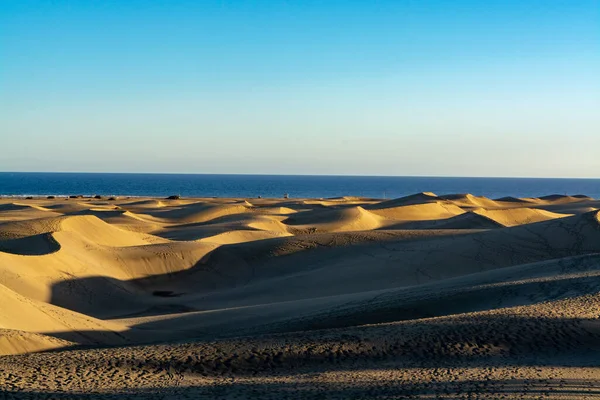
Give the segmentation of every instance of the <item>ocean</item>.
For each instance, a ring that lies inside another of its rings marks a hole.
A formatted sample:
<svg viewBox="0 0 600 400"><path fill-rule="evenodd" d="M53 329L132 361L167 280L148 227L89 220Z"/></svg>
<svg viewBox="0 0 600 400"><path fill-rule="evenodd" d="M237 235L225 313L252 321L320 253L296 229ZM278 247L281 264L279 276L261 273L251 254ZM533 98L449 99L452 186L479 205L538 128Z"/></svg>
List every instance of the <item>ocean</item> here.
<svg viewBox="0 0 600 400"><path fill-rule="evenodd" d="M287 194L292 198L323 198L343 196L358 196L374 198L394 198L425 191L441 194L467 193L494 198L507 196L524 197L536 197L553 194L583 194L600 199L600 179L504 178L424 177L342 176L228 175L190 174L72 173L24 173L2 172L0 176L0 197L53 195L57 196L78 195L135 196L164 197L171 195L179 195L183 197L232 197L253 198L259 196L266 198L280 198Z"/></svg>

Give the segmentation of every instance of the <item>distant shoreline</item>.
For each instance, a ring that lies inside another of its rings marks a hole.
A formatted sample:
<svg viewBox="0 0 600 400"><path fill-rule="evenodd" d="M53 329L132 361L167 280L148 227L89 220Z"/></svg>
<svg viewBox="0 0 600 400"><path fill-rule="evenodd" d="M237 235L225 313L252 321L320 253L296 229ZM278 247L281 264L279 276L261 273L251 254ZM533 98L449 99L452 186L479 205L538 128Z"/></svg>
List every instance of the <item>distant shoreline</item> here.
<svg viewBox="0 0 600 400"><path fill-rule="evenodd" d="M159 198L177 195L188 198L280 198L287 194L289 198L328 198L348 196L382 199L398 198L416 193L430 191L438 194L465 193L492 198L500 198L509 196L522 197L538 197L549 194L579 194L584 193L593 198L600 198L600 179L502 178L481 178L401 177L319 176L276 175L208 175L145 174L46 173L0 173L0 197L41 197L50 195L61 197L70 195L136 197L148 197Z"/></svg>
<svg viewBox="0 0 600 400"><path fill-rule="evenodd" d="M160 196L128 195L115 195L111 194L105 195L100 195L102 198L97 198L93 195L53 194L39 194L35 195L29 194L24 195L0 195L0 199L9 200L47 200L51 198L53 200L88 200L105 201L111 198L118 200L137 199L160 200L169 201L168 197ZM281 197L247 197L241 196L237 197L219 196L180 196L179 200L205 200L209 199L220 200L254 200L252 199L264 200L283 201L287 200L291 201L308 200L331 201L349 199L377 201L396 200L372 197L354 196L322 197L291 197L287 198ZM532 197L514 197L514 199L541 199L552 196L579 198L589 200L597 200L597 198L583 194L562 194L550 193L542 196ZM450 193L439 195L440 200L446 196L473 195L469 193ZM485 196L475 196L501 202L504 198L496 198L492 199ZM414 194L397 198L398 199L420 194L415 192Z"/></svg>

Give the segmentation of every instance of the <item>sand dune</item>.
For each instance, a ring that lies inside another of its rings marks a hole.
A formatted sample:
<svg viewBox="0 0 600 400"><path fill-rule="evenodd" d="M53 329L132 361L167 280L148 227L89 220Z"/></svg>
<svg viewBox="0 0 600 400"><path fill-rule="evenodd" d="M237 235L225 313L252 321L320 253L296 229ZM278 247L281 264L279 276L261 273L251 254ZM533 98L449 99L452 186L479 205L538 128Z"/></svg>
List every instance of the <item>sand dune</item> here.
<svg viewBox="0 0 600 400"><path fill-rule="evenodd" d="M451 202L461 207L466 207L497 208L501 206L493 200L484 197L476 196L469 194L449 194L440 196L440 198Z"/></svg>
<svg viewBox="0 0 600 400"><path fill-rule="evenodd" d="M444 195L422 193L391 200L344 197L328 199L123 199L112 201L81 199L1 199L0 206L0 388L9 398L123 396L146 398L227 398L373 398L463 398L534 397L544 392L546 398L593 398L600 379L596 364L600 349L600 202L585 196L555 195L523 199L508 197L493 200L468 194Z"/></svg>
<svg viewBox="0 0 600 400"><path fill-rule="evenodd" d="M22 354L65 348L75 345L75 343L60 339L47 335L39 334L28 332L13 330L0 329L0 356L12 354Z"/></svg>
<svg viewBox="0 0 600 400"><path fill-rule="evenodd" d="M108 321L103 321L59 307L33 300L12 291L0 284L0 299L2 306L0 313L0 326L7 327L14 330L29 332L52 334L64 334L75 339L74 342L86 344L119 344L127 341L117 332L124 331L124 327ZM2 350L7 353L7 348ZM40 340L38 335L36 340Z"/></svg>
<svg viewBox="0 0 600 400"><path fill-rule="evenodd" d="M287 207L263 207L256 210L257 213L266 214L282 215L293 214L297 212L298 211Z"/></svg>
<svg viewBox="0 0 600 400"><path fill-rule="evenodd" d="M561 218L571 215L569 214L560 214L538 209L524 208L511 208L509 209L500 210L494 209L493 210L477 209L473 210L472 212L481 216L484 216L494 221L503 226L507 227L527 224L549 220L557 218Z"/></svg>
<svg viewBox="0 0 600 400"><path fill-rule="evenodd" d="M510 196L494 199L495 202L500 204L513 203L521 204L525 206L533 204L538 204L542 201L541 200L537 198L518 198Z"/></svg>
<svg viewBox="0 0 600 400"><path fill-rule="evenodd" d="M47 208L41 207L41 206L25 204L17 203L6 203L4 204L0 204L0 213L10 211L23 211L28 210L47 211L51 211Z"/></svg>
<svg viewBox="0 0 600 400"><path fill-rule="evenodd" d="M165 207L168 205L164 202L159 200L151 199L145 199L147 200L142 200L130 202L122 203L121 206L125 208L130 208L134 207L141 208L147 208L151 209ZM169 203L171 203L172 204L170 200Z"/></svg>
<svg viewBox="0 0 600 400"><path fill-rule="evenodd" d="M431 192L424 192L406 196L401 198L384 201L374 204L369 208L374 209L381 209L418 204L422 204L430 202L436 202L440 200L438 196Z"/></svg>
<svg viewBox="0 0 600 400"><path fill-rule="evenodd" d="M371 212L382 217L389 219L403 221L411 221L438 220L448 218L465 213L461 208L451 204L446 204L442 202L428 202L430 203L399 206L391 206L371 208Z"/></svg>
<svg viewBox="0 0 600 400"><path fill-rule="evenodd" d="M483 229L492 229L506 226L482 212L469 211L465 213L442 221L436 221L435 227L439 229L476 229L474 230Z"/></svg>
<svg viewBox="0 0 600 400"><path fill-rule="evenodd" d="M207 237L199 240L211 243L224 244L232 244L249 242L283 236L291 236L291 234L276 231L262 230L242 230L236 231L234 230Z"/></svg>
<svg viewBox="0 0 600 400"><path fill-rule="evenodd" d="M583 195L576 195L572 196L566 195L554 194L540 197L539 199L545 201L555 203L565 203L576 202L580 201L591 200L591 198L587 196Z"/></svg>
<svg viewBox="0 0 600 400"><path fill-rule="evenodd" d="M4 221L13 221L33 219L37 218L54 217L62 215L49 209L35 205L25 205L18 203L6 203L4 204L0 204L0 224Z"/></svg>
<svg viewBox="0 0 600 400"><path fill-rule="evenodd" d="M60 220L60 226L59 230L55 236L59 234L63 237L67 234L76 235L79 240L85 240L101 246L123 247L128 246L137 246L160 242L160 239L146 235L125 231L107 223L94 216L77 216L73 217L67 217Z"/></svg>
<svg viewBox="0 0 600 400"><path fill-rule="evenodd" d="M372 213L359 206L337 209L325 210L315 213L298 213L287 219L283 222L300 230L307 230L319 232L361 231L375 229L381 226L380 218Z"/></svg>
<svg viewBox="0 0 600 400"><path fill-rule="evenodd" d="M147 214L157 218L166 222L187 223L198 223L210 221L210 220L227 215L243 213L249 208L244 204L213 204L199 203L197 204L190 204L175 208L171 207L165 210L153 211L148 211Z"/></svg>

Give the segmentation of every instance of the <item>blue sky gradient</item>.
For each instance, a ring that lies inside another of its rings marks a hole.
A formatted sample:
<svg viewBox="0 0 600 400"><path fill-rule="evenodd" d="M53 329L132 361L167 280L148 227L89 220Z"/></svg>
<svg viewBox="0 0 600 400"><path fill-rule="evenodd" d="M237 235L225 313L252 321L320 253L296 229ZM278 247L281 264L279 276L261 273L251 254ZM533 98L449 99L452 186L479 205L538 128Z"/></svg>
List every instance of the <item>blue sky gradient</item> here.
<svg viewBox="0 0 600 400"><path fill-rule="evenodd" d="M0 171L70 171L393 175L600 177L600 14L599 0L411 1L45 1L9 0L0 3Z"/></svg>

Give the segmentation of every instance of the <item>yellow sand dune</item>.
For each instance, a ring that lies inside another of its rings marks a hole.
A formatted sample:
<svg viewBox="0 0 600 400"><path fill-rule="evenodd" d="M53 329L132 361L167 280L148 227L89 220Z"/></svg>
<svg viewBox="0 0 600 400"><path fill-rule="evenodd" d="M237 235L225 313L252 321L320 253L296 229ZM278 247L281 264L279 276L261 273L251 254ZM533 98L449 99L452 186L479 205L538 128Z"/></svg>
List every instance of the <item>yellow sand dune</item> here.
<svg viewBox="0 0 600 400"><path fill-rule="evenodd" d="M27 204L15 203L3 203L5 204L0 204L0 213L8 211L24 211L29 210L46 211L51 212L51 210L47 208L40 206L32 204L31 205Z"/></svg>
<svg viewBox="0 0 600 400"><path fill-rule="evenodd" d="M79 240L86 240L98 245L117 247L136 246L160 242L165 242L162 239L148 235L126 231L109 224L94 216L90 215L84 216L75 216L65 217L60 219L60 227L55 234L56 239L60 242L59 236L64 239L67 235L76 235Z"/></svg>
<svg viewBox="0 0 600 400"><path fill-rule="evenodd" d="M263 231L271 232L275 232L281 234L285 234L289 233L288 227L284 223L280 222L286 218L282 217L281 219L277 219L273 217L263 217L261 218L256 218L248 222L247 225L250 228Z"/></svg>
<svg viewBox="0 0 600 400"><path fill-rule="evenodd" d="M93 206L96 207L98 206L90 202L83 202L72 200L57 200L49 204L39 203L44 205L43 207L51 211L62 214L66 214L75 213L79 211L86 210Z"/></svg>
<svg viewBox="0 0 600 400"><path fill-rule="evenodd" d="M376 229L381 227L381 218L359 206L331 209L326 209L316 213L297 213L282 222L297 229L306 229L321 232L359 231Z"/></svg>
<svg viewBox="0 0 600 400"><path fill-rule="evenodd" d="M550 195L539 197L539 200L550 203L557 204L561 204L577 202L593 200L593 199L587 196L583 195L573 195L575 196L565 195L554 194Z"/></svg>
<svg viewBox="0 0 600 400"><path fill-rule="evenodd" d="M503 228L505 226L487 215L473 211L468 211L468 212L438 222L429 228L442 229L457 229L462 230Z"/></svg>
<svg viewBox="0 0 600 400"><path fill-rule="evenodd" d="M0 199L0 223L7 221L13 221L60 216L61 214L41 206L34 204L23 204L12 202L2 203Z"/></svg>
<svg viewBox="0 0 600 400"><path fill-rule="evenodd" d="M200 223L209 221L223 216L248 212L248 207L242 204L220 204L198 203L196 204L190 204L176 208L172 208L156 213L149 212L148 214L161 219L161 220L173 223Z"/></svg>
<svg viewBox="0 0 600 400"><path fill-rule="evenodd" d="M68 232L76 235L82 238L87 238L91 241L97 244L112 246L125 246L140 245L165 241L158 238L143 234L134 233L126 231L105 222L95 216L92 210L89 214L83 215L64 216L26 220L19 220L15 222L5 222L0 230L0 238L13 239L49 233Z"/></svg>
<svg viewBox="0 0 600 400"><path fill-rule="evenodd" d="M509 208L511 209L496 210L476 209L472 212L485 217L486 217L494 221L503 226L507 227L532 223L570 216L569 214L560 214L538 209L526 208Z"/></svg>
<svg viewBox="0 0 600 400"><path fill-rule="evenodd" d="M298 211L287 207L263 207L255 210L256 213L265 214L285 215L289 214L293 214L297 212Z"/></svg>
<svg viewBox="0 0 600 400"><path fill-rule="evenodd" d="M82 210L68 215L90 215L98 218L105 222L128 231L148 233L161 229L164 224L160 221L153 217L135 213L119 208L113 208L107 209L92 208L87 210Z"/></svg>
<svg viewBox="0 0 600 400"><path fill-rule="evenodd" d="M520 203L525 204L540 203L541 201L540 199L534 198L519 198L511 196L505 196L507 197L503 197L495 199L493 200L497 203Z"/></svg>
<svg viewBox="0 0 600 400"><path fill-rule="evenodd" d="M482 196L475 196L471 194L447 194L449 195L438 196L442 199L450 201L456 205L460 207L464 207L471 208L469 207L486 208L498 208L501 206L495 201Z"/></svg>
<svg viewBox="0 0 600 400"><path fill-rule="evenodd" d="M436 202L440 200L437 195L431 192L423 192L415 194L396 199L389 200L380 202L367 207L369 209L375 209L392 208L409 205L420 204L431 202Z"/></svg>
<svg viewBox="0 0 600 400"><path fill-rule="evenodd" d="M141 200L130 202L125 203L121 203L121 207L126 208L130 208L134 207L139 208L148 208L152 209L156 208L160 208L173 205L170 200L168 205L163 201L152 199L144 199L146 200Z"/></svg>
<svg viewBox="0 0 600 400"><path fill-rule="evenodd" d="M544 393L577 397L576 388L595 388L600 382L600 374L592 366L600 355L600 222L598 201L581 196L554 196L531 199L504 198L492 200L467 194L442 196L424 193L386 201L353 197L326 199L118 199L114 201L47 199L0 201L0 290L0 391L15 395L111 396L130 394L132 384L149 388L142 396L211 397L231 387L242 388L237 397L286 397L300 381L307 397L323 397L340 385L334 397L369 398L392 387L394 396L463 397L465 386L474 394L484 385L490 397L528 397L513 389L522 382L544 382ZM559 375L573 383L546 389ZM325 394L313 388L326 387Z"/></svg>
<svg viewBox="0 0 600 400"><path fill-rule="evenodd" d="M125 343L125 339L120 333L126 328L114 323L100 320L62 308L30 299L15 292L0 284L0 323L0 328L24 331L28 332L54 334L64 333L68 336L76 338L78 343Z"/></svg>
<svg viewBox="0 0 600 400"><path fill-rule="evenodd" d="M50 233L60 230L61 222L64 218L62 215L57 217L25 219L17 219L5 222L0 225L0 239L14 239L43 234Z"/></svg>
<svg viewBox="0 0 600 400"><path fill-rule="evenodd" d="M110 276L121 279L133 279L146 277L156 275L163 275L177 272L188 269L196 264L218 246L210 243L178 242L169 242L150 245L138 246L115 249L106 252L106 257L115 257L113 261L113 266L114 273ZM101 252L106 249L100 249Z"/></svg>
<svg viewBox="0 0 600 400"><path fill-rule="evenodd" d="M348 202L363 201L367 201L372 199L362 197L354 196L339 196L337 197L333 197L327 198L324 200L333 201L346 203Z"/></svg>
<svg viewBox="0 0 600 400"><path fill-rule="evenodd" d="M106 223L93 216L72 216L41 220L31 221L24 231L16 232L21 238L0 241L0 273L3 283L15 291L38 301L57 302L57 296L62 298L61 304L71 304L74 309L86 304L95 304L101 307L113 304L114 309L137 307L135 297L144 293L142 288L133 287L125 281L157 275L163 275L184 270L195 265L218 245L213 244L183 243L173 243L157 237L122 230ZM71 286L64 284L75 277L81 280L79 284ZM7 224L12 229L23 226L22 222ZM121 299L128 299L128 303L120 304Z"/></svg>
<svg viewBox="0 0 600 400"><path fill-rule="evenodd" d="M370 209L372 213L387 219L399 221L418 221L437 220L449 218L464 213L464 211L460 207L442 202L426 202L428 203L401 206L397 206L381 208Z"/></svg>
<svg viewBox="0 0 600 400"><path fill-rule="evenodd" d="M63 348L77 345L77 343L57 338L47 335L9 329L0 329L0 355L22 354Z"/></svg>
<svg viewBox="0 0 600 400"><path fill-rule="evenodd" d="M62 245L61 251L41 256L24 256L5 253L0 253L0 274L3 279L3 284L15 292L34 300L55 304L74 310L92 315L112 315L132 312L149 307L156 302L152 295L152 291L161 289L159 280L152 284L141 280L156 277L166 277L193 267L202 261L204 257L219 245L212 243L170 243L150 245L121 247L91 246L89 241L78 240L76 236L66 238L58 237ZM14 265L19 265L19 269L15 270Z"/></svg>
<svg viewBox="0 0 600 400"><path fill-rule="evenodd" d="M227 244L243 243L274 238L276 237L291 236L291 233L268 230L256 230L258 231L250 230L234 230L207 237L200 239L201 242L214 243L222 245Z"/></svg>
<svg viewBox="0 0 600 400"><path fill-rule="evenodd" d="M289 234L289 228L280 221L285 219L286 215L279 215L256 213L242 213L244 214L227 215L216 218L207 223L193 223L178 225L166 225L151 233L172 240L183 241L187 241L203 239L227 232L244 230L273 232L276 235L285 234Z"/></svg>

